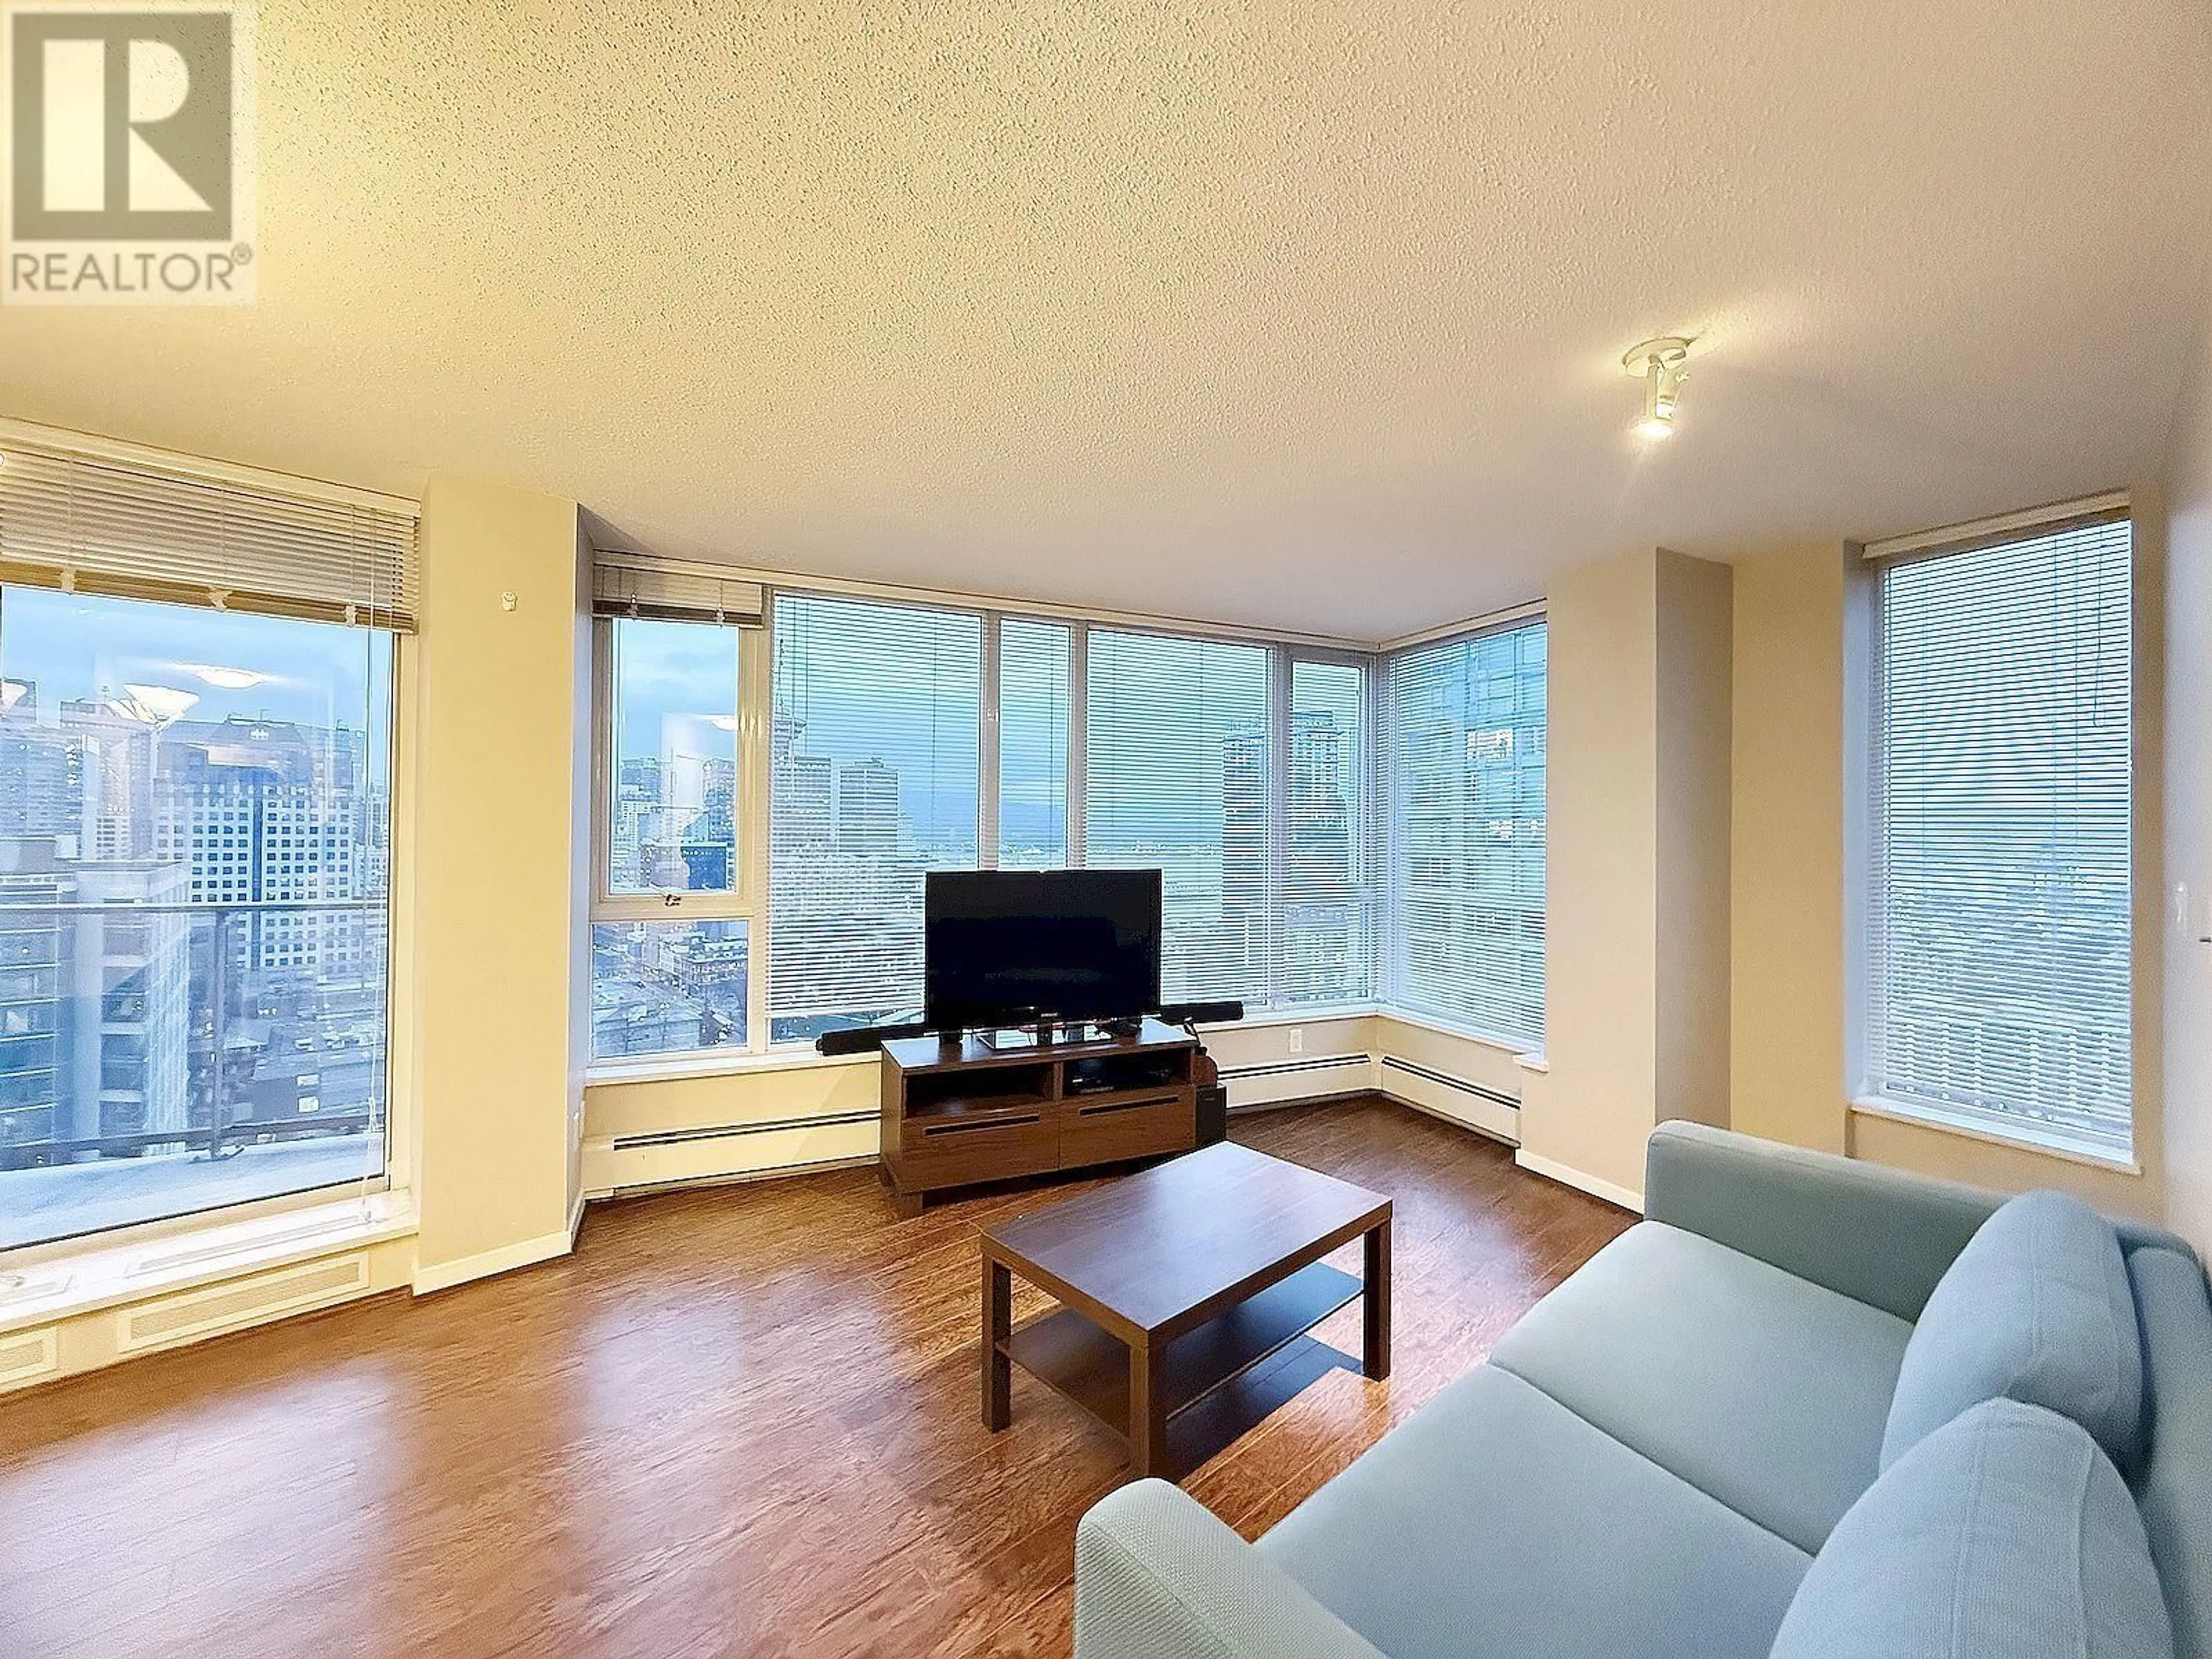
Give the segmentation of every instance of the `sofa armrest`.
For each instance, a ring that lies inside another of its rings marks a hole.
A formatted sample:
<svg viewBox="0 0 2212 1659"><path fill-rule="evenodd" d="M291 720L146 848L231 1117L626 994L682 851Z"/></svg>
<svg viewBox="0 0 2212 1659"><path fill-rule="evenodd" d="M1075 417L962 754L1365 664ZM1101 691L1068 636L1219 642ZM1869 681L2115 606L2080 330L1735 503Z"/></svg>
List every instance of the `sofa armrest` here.
<svg viewBox="0 0 2212 1659"><path fill-rule="evenodd" d="M1091 1508L1079 1524L1076 1544L1074 1646L1076 1659L1362 1659L1383 1656L1202 1505L1168 1482L1150 1479L1121 1488Z"/></svg>
<svg viewBox="0 0 2212 1659"><path fill-rule="evenodd" d="M1936 1284L2003 1195L1833 1155L1793 1147L1684 1121L1659 1125L1649 1141L1645 1194L1647 1218L1694 1232L1909 1321L1917 1319Z"/></svg>

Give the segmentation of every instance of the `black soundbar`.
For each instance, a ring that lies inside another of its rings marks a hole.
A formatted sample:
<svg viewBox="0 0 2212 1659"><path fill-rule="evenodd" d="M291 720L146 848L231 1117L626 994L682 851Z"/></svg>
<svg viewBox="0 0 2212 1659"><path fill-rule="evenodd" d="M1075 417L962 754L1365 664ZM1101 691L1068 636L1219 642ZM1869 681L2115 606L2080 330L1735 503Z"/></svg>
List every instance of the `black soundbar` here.
<svg viewBox="0 0 2212 1659"><path fill-rule="evenodd" d="M885 1042L927 1036L930 1029L918 1020L872 1026L836 1030L819 1034L814 1042L818 1053L826 1057L836 1057L878 1051Z"/></svg>
<svg viewBox="0 0 2212 1659"><path fill-rule="evenodd" d="M1164 1006L1158 1017L1169 1025L1208 1024L1239 1021L1244 1017L1244 1006L1242 1000L1196 1001Z"/></svg>

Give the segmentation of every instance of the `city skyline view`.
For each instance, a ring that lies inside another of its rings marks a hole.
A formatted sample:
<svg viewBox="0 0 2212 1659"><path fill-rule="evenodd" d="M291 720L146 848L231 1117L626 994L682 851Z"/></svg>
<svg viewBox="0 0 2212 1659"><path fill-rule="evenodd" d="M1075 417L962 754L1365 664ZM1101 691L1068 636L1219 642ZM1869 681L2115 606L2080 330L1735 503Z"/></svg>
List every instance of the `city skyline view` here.
<svg viewBox="0 0 2212 1659"><path fill-rule="evenodd" d="M0 592L0 1248L382 1174L386 1157L389 865L390 637L374 630L8 586Z"/></svg>

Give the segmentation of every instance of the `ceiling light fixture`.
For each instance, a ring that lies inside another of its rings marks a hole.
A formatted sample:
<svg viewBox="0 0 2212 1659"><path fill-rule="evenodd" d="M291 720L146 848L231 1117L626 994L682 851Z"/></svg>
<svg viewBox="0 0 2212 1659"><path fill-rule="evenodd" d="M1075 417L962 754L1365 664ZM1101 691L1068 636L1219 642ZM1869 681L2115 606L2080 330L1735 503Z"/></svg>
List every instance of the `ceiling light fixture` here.
<svg viewBox="0 0 2212 1659"><path fill-rule="evenodd" d="M166 726L179 719L200 701L197 695L167 686L125 684L126 698L109 700L108 709L122 718L152 726Z"/></svg>
<svg viewBox="0 0 2212 1659"><path fill-rule="evenodd" d="M206 684L224 690L236 691L249 690L267 681L271 677L259 672L215 665L179 665Z"/></svg>
<svg viewBox="0 0 2212 1659"><path fill-rule="evenodd" d="M1644 398L1637 431L1649 438L1664 438L1672 433L1691 341L1682 337L1660 337L1641 343L1625 354L1622 362L1626 372L1644 381Z"/></svg>

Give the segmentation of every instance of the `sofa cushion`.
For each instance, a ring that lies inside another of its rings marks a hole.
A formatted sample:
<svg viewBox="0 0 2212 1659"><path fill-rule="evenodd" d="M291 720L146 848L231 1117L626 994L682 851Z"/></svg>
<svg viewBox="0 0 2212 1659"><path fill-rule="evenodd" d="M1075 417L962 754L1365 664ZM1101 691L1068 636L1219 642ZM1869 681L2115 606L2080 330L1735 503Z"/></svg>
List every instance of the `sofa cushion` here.
<svg viewBox="0 0 2212 1659"><path fill-rule="evenodd" d="M1816 1550L1844 1513L1873 1481L1898 1370L1912 1328L1905 1322L1680 1228L1644 1222L1612 1243L1534 1310L1500 1341L1492 1359L1704 1492L1808 1551Z"/></svg>
<svg viewBox="0 0 2212 1659"><path fill-rule="evenodd" d="M2122 1468L2133 1468L2140 1452L2142 1365L2140 1334L2125 1265L2112 1226L2089 1206L2067 1194L2043 1190L2008 1200L1984 1224L1939 1282L1913 1331L1901 1368L1881 1452L1885 1469L1927 1435L1978 1403L2003 1396L2041 1406L2081 1424Z"/></svg>
<svg viewBox="0 0 2212 1659"><path fill-rule="evenodd" d="M2212 1299L2202 1265L2180 1249L2143 1247L2126 1257L2143 1340L2147 1453L2134 1488L2174 1627L2174 1648L2179 1659L2212 1659Z"/></svg>
<svg viewBox="0 0 2212 1659"><path fill-rule="evenodd" d="M1974 1407L1927 1437L1888 1469L1839 1524L1804 1580L1774 1644L1771 1659L2171 1659L2172 1638L2142 1521L2121 1476L2080 1425L2038 1407L1998 1399Z"/></svg>
<svg viewBox="0 0 2212 1659"><path fill-rule="evenodd" d="M1805 1554L1638 1455L1516 1376L1484 1365L1461 1377L1284 1520L1257 1547L1338 1617L1394 1659L1760 1659L1809 1561Z"/></svg>

